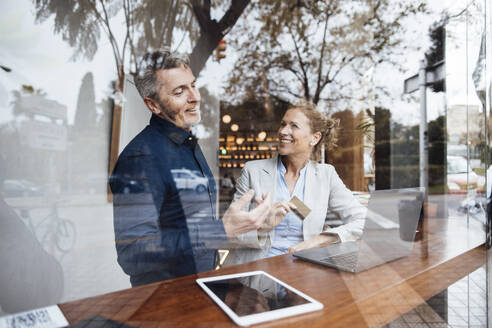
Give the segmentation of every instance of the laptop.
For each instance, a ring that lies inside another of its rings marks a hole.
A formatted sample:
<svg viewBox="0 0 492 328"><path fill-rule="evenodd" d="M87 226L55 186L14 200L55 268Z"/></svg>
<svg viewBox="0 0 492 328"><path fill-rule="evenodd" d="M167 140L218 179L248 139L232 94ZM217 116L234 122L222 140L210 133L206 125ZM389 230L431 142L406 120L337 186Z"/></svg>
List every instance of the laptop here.
<svg viewBox="0 0 492 328"><path fill-rule="evenodd" d="M363 233L360 240L340 243L324 247L303 250L293 253L296 258L326 266L354 273L363 271L381 264L386 263L406 256L413 250L413 243L421 211L425 188L406 188L402 189L379 190L371 192Z"/></svg>

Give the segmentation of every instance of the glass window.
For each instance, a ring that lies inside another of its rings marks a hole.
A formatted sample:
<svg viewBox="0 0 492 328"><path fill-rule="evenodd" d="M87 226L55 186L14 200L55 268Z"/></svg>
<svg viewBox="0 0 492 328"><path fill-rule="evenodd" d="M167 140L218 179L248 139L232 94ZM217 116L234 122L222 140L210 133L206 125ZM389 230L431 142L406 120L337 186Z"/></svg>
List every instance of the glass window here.
<svg viewBox="0 0 492 328"><path fill-rule="evenodd" d="M333 1L91 1L6 1L0 4L0 276L0 316L59 303L64 310L90 297L108 303L114 292L133 293L137 286L217 269L219 273L270 268L270 274L295 285L289 275L310 273L298 288L327 306L320 316L329 325L330 304L337 304L321 285L313 289L319 267L293 260L289 252L332 244L368 243L381 262L361 273L339 275L333 285L342 303L357 307L360 321L369 326L411 326L416 323L487 326L488 264L491 160L490 120L491 14L487 0L447 1ZM266 202L274 204L268 215L254 217L262 223L243 227L226 215L232 211L243 218ZM382 301L385 287L413 297L411 301L401 299L386 303ZM256 198L231 206L250 189L254 189ZM272 263L288 264L284 272Z"/></svg>

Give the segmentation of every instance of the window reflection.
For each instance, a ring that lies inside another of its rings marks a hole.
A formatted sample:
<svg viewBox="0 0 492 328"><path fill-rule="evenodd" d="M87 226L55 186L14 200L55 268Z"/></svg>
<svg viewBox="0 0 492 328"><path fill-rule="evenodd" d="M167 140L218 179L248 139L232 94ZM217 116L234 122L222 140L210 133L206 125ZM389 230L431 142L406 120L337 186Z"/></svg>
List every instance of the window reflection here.
<svg viewBox="0 0 492 328"><path fill-rule="evenodd" d="M69 2L64 7L52 1L4 1L0 6L3 36L0 40L0 100L1 214L4 251L1 256L9 270L2 270L0 284L25 293L28 284L41 286L28 297L8 294L8 300L0 303L3 312L15 312L43 305L73 300L132 287L128 277L118 263L115 247L121 246L113 221L113 202L137 195L144 211L154 211L147 177L113 175L113 183L123 187L113 195L108 190L109 175L122 148L149 122L150 115L134 87L133 75L143 68L140 59L146 51L167 46L191 54L191 63L202 97L202 122L193 129L216 181L219 216L225 212L237 191L237 181L247 162L274 158L279 151L277 131L280 119L291 105L306 100L317 104L329 117L340 120L341 129L336 148L325 147L320 161L333 165L346 185L365 206L371 191L419 186L422 174L428 175L428 194L421 217L441 220L444 227L452 220L477 223L485 230L487 223L487 198L491 196L491 152L489 139L490 85L487 63L491 57L485 44L490 43L490 20L483 1L459 2L400 2L382 1L382 21L369 14L380 14L348 2L325 1L247 2L213 2L212 9L195 2L164 1L124 2ZM171 171L178 201L193 204L186 208L192 218L209 198L210 180L192 167L176 167ZM428 169L424 174L420 166L420 96L418 91L403 93L404 81L417 74L423 58L430 75L443 68L444 76L426 86ZM335 228L342 223L336 213L328 211L324 226ZM216 56L215 47L223 37L227 42L226 57ZM211 29L232 8L227 25ZM19 272L28 276L22 284L15 280ZM421 221L416 238L422 238L425 227ZM30 276L30 272L43 272L42 277Z"/></svg>

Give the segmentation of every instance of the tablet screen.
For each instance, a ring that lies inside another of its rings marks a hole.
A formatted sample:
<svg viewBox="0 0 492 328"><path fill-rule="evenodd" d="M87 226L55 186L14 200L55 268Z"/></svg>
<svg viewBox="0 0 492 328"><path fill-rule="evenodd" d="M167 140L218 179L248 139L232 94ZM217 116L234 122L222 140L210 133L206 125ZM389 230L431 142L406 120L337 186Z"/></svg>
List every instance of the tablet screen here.
<svg viewBox="0 0 492 328"><path fill-rule="evenodd" d="M261 313L294 306L309 303L309 301L296 293L280 284L265 274L257 274L249 276L209 281L203 283L238 316L244 316Z"/></svg>

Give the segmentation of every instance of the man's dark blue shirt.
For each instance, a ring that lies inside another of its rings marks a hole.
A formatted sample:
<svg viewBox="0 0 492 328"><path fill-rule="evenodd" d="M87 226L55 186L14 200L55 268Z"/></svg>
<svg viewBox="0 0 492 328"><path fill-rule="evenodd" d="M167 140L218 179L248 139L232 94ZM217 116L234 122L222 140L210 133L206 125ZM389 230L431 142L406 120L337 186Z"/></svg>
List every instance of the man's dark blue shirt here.
<svg viewBox="0 0 492 328"><path fill-rule="evenodd" d="M215 264L216 248L227 246L227 238L221 221L216 220L216 187L214 179L196 138L191 134L168 121L153 115L148 126L142 131L128 144L120 155L110 178L110 186L113 193L114 223L116 246L118 261L125 273L129 275L133 286L154 282L213 269Z"/></svg>

